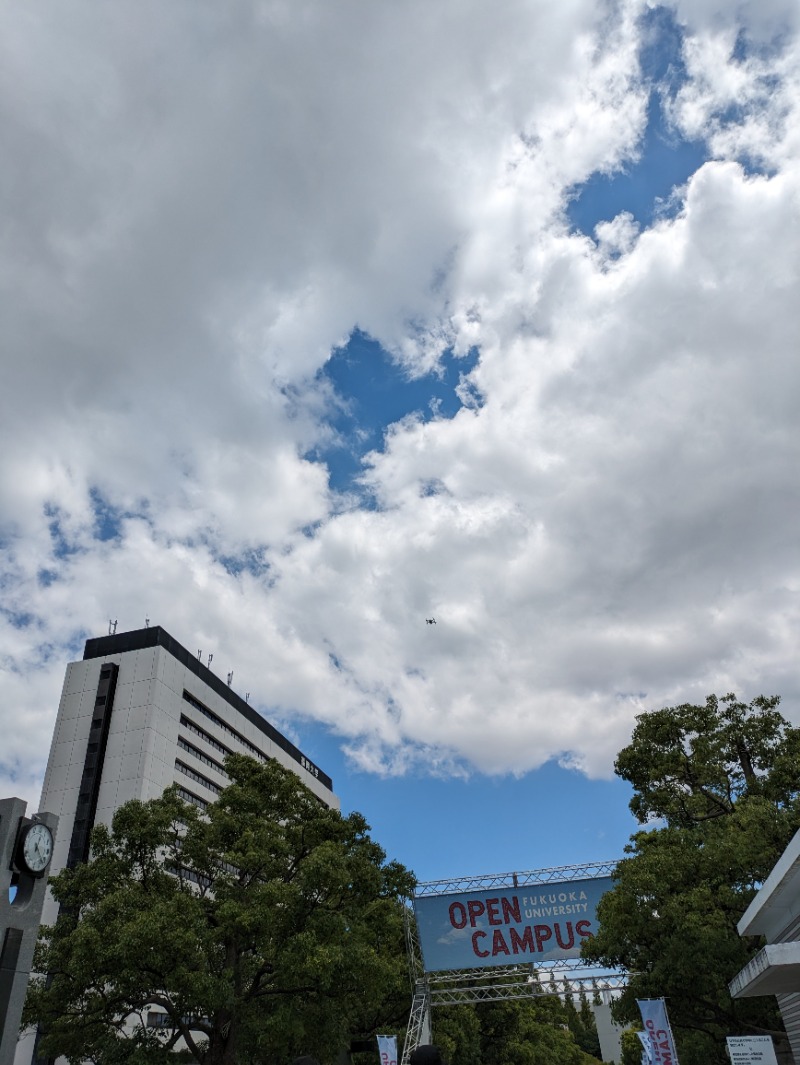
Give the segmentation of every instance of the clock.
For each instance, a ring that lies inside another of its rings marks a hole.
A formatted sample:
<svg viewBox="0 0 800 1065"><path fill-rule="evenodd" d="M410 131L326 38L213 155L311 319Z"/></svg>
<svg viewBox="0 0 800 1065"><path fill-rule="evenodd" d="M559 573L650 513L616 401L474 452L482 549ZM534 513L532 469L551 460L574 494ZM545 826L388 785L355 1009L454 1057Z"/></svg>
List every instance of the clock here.
<svg viewBox="0 0 800 1065"><path fill-rule="evenodd" d="M23 826L18 839L16 854L16 863L22 870L35 877L41 877L49 865L53 852L53 835L48 826L41 822L33 821Z"/></svg>

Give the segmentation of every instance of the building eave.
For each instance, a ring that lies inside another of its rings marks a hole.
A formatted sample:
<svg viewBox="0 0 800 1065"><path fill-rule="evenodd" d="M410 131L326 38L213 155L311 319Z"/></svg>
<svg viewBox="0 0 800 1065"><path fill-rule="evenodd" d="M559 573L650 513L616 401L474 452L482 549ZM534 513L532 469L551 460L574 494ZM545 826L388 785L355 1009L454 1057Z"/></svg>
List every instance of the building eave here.
<svg viewBox="0 0 800 1065"><path fill-rule="evenodd" d="M738 923L738 932L742 936L765 935L769 940L779 938L778 934L800 915L800 831L793 838Z"/></svg>
<svg viewBox="0 0 800 1065"><path fill-rule="evenodd" d="M777 994L785 994L800 991L800 942L783 943L767 945L739 972L729 984L729 990L733 998L753 997Z"/></svg>

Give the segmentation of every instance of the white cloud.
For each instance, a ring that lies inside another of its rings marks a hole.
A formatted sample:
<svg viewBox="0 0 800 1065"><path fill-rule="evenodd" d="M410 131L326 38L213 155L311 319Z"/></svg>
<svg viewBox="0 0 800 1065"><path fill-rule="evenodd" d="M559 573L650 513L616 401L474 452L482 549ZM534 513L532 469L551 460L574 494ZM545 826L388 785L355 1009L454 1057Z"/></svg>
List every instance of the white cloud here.
<svg viewBox="0 0 800 1065"><path fill-rule="evenodd" d="M798 222L797 47L785 5L685 11L687 80L670 112L680 131L706 140L714 157L688 181L678 215L639 230L625 213L598 226L597 241L566 231L565 203L587 177L635 165L648 112L636 61L643 4L522 2L371 5L313 2L122 4L105 11L77 0L6 12L0 43L0 127L5 144L0 282L4 380L0 400L0 588L3 594L0 789L32 793L42 772L64 663L116 616L122 628L160 622L185 644L215 651L215 665L287 721L306 714L331 725L359 766L394 773L420 763L440 773L525 771L552 757L603 775L642 707L729 689L797 694L792 667L797 631L796 468ZM393 427L363 476L381 506L372 510L332 496L323 467L302 457L328 433L325 395L313 375L356 324L373 334L416 374L434 365L445 346L482 353L463 389L481 400L449 421L408 418ZM740 28L763 43L744 59L733 49ZM98 506L111 508L113 539L97 540ZM757 156L769 177L749 177L739 164Z"/></svg>

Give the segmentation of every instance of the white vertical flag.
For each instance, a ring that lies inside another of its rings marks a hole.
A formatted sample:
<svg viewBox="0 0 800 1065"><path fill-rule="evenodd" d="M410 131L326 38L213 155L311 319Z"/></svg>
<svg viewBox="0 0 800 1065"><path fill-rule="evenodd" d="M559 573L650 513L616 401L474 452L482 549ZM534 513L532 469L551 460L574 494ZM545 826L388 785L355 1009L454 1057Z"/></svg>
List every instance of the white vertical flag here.
<svg viewBox="0 0 800 1065"><path fill-rule="evenodd" d="M377 1035L377 1039L381 1065L397 1065L397 1040L396 1036Z"/></svg>
<svg viewBox="0 0 800 1065"><path fill-rule="evenodd" d="M650 1053L652 1065L678 1065L678 1058L671 1029L668 1020L666 1006L664 999L636 1000L641 1014Z"/></svg>
<svg viewBox="0 0 800 1065"><path fill-rule="evenodd" d="M653 1065L653 1060L649 1037L643 1032L636 1032L643 1047L642 1060L641 1065Z"/></svg>

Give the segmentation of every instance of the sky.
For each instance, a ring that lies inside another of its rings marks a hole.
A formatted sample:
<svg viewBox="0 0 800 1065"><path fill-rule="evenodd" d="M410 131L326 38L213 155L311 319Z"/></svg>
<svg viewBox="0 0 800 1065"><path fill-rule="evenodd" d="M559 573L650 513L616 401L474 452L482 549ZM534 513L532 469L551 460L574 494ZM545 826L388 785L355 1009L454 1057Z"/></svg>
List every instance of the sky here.
<svg viewBox="0 0 800 1065"><path fill-rule="evenodd" d="M411 0L366 4L358 0L118 0L43 0L32 6L0 0L0 793L38 802L65 667L89 637L158 623L186 647L214 654L214 667L333 777L344 811L361 810L386 851L425 880L616 859L636 826L612 763L642 712L716 694L781 694L784 715L800 726L799 640L800 10L795 0L494 0Z"/></svg>

